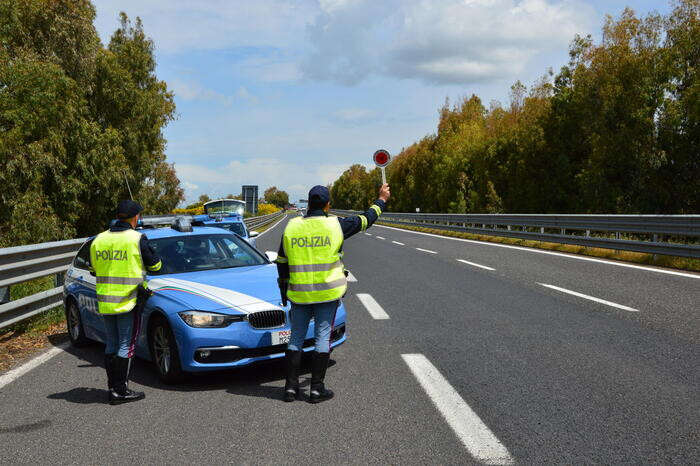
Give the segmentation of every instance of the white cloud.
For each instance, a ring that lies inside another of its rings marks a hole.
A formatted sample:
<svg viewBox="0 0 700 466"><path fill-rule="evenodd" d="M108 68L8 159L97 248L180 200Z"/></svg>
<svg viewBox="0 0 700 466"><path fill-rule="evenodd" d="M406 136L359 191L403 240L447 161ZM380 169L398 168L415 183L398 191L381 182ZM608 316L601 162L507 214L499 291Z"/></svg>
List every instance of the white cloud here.
<svg viewBox="0 0 700 466"><path fill-rule="evenodd" d="M189 181L184 181L182 184L183 189L184 189L189 192L199 189L199 186L193 183L187 182Z"/></svg>
<svg viewBox="0 0 700 466"><path fill-rule="evenodd" d="M216 102L226 106L230 106L237 100L253 104L258 103L259 99L254 95L244 86L239 86L233 95L226 95L208 88L203 87L199 83L192 81L184 81L175 77L169 82L170 89L174 92L175 96L186 101L205 101Z"/></svg>
<svg viewBox="0 0 700 466"><path fill-rule="evenodd" d="M247 59L235 66L240 69L242 73L255 80L273 83L278 82L292 82L297 81L303 76L297 63L290 58L276 53L273 57L265 57L259 56Z"/></svg>
<svg viewBox="0 0 700 466"><path fill-rule="evenodd" d="M347 168L347 164L300 164L295 162L273 158L255 158L246 160L234 160L220 166L209 166L181 163L176 164L177 175L182 180L187 201L196 198L198 193L206 193L213 197L230 193L239 194L243 184L258 184L261 198L265 189L271 186L275 186L288 192L292 201L305 198L310 187L319 184L328 184L338 178L343 171Z"/></svg>
<svg viewBox="0 0 700 466"><path fill-rule="evenodd" d="M212 101L220 103L227 106L233 103L233 97L208 89L193 81L185 81L175 78L170 81L169 85L175 96L183 99L187 101Z"/></svg>
<svg viewBox="0 0 700 466"><path fill-rule="evenodd" d="M231 0L182 1L164 0L94 0L98 13L96 25L102 39L107 40L118 25L118 11L125 11L132 19L138 16L143 19L145 32L155 40L157 51L167 53L181 53L194 50L212 50L233 47L283 47L302 35L307 22L317 8L311 0L269 0L265 1Z"/></svg>
<svg viewBox="0 0 700 466"><path fill-rule="evenodd" d="M237 90L235 94L236 97L243 100L247 101L251 103L257 103L258 101L257 97L250 93L246 87L242 86L240 86Z"/></svg>
<svg viewBox="0 0 700 466"><path fill-rule="evenodd" d="M355 125L366 124L374 122L377 120L377 114L372 110L364 108L344 108L336 111L331 114L331 120L344 125Z"/></svg>
<svg viewBox="0 0 700 466"><path fill-rule="evenodd" d="M354 84L372 75L412 78L439 84L465 84L514 76L521 71L532 57L539 53L565 48L575 34L588 32L595 14L593 8L575 0L394 0L382 2L367 0L349 1L321 1L322 12L309 29L309 36L316 50L303 61L302 70L308 78L331 80L347 84Z"/></svg>

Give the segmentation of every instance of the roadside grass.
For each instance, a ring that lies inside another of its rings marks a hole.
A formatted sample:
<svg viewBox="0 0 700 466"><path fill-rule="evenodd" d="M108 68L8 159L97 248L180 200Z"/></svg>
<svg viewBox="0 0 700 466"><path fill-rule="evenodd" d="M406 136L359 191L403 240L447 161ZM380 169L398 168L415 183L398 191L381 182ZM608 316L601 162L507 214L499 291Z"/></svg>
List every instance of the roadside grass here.
<svg viewBox="0 0 700 466"><path fill-rule="evenodd" d="M63 305L55 308L0 330L0 372L10 369L50 343L48 337L63 334L66 338L65 317ZM54 288L53 276L49 276L16 285L10 287L10 299L14 300Z"/></svg>
<svg viewBox="0 0 700 466"><path fill-rule="evenodd" d="M673 256L659 255L581 246L501 237L435 229L424 227L416 227L385 222L379 220L377 224L396 228L416 231L444 236L527 247L589 256L614 260L692 271L700 271L700 260L696 259Z"/></svg>

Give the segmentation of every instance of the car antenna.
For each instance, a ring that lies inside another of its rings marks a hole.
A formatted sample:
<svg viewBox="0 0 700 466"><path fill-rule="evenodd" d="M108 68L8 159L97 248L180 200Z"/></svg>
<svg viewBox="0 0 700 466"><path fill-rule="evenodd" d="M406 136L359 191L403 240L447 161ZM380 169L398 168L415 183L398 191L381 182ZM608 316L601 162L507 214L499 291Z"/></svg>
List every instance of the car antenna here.
<svg viewBox="0 0 700 466"><path fill-rule="evenodd" d="M123 172L127 186L130 196L130 198L133 202L133 197L128 180L127 175L125 169Z"/></svg>

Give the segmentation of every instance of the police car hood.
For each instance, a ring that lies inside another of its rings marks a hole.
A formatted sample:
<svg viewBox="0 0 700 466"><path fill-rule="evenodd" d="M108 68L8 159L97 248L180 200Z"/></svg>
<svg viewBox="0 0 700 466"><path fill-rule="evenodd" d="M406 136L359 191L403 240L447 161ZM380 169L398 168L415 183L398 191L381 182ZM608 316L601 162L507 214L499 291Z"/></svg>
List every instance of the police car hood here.
<svg viewBox="0 0 700 466"><path fill-rule="evenodd" d="M280 308L280 298L277 283L277 270L274 264L265 265L165 275L151 277L148 281L149 287L158 296L175 301L189 309L216 311L231 310L247 313Z"/></svg>

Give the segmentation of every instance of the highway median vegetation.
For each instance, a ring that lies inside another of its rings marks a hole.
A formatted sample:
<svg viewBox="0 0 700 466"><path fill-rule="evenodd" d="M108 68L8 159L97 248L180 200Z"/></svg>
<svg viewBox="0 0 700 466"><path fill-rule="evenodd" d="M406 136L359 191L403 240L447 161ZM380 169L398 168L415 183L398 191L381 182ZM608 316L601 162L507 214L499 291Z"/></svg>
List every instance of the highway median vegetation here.
<svg viewBox="0 0 700 466"><path fill-rule="evenodd" d="M569 50L570 62L556 73L550 70L530 88L517 81L511 88L509 106L495 102L485 105L476 94L452 105L448 100L439 111L438 129L400 152L386 170L393 194L388 209L397 212L475 213L556 213L688 214L700 212L700 82L697 77L700 61L700 0L672 0L672 12L665 16L653 13L641 18L628 8L618 18L606 17L600 44L590 37L574 37ZM333 208L363 210L375 198L381 177L378 169L367 171L363 165L353 165L333 183L331 190Z"/></svg>

